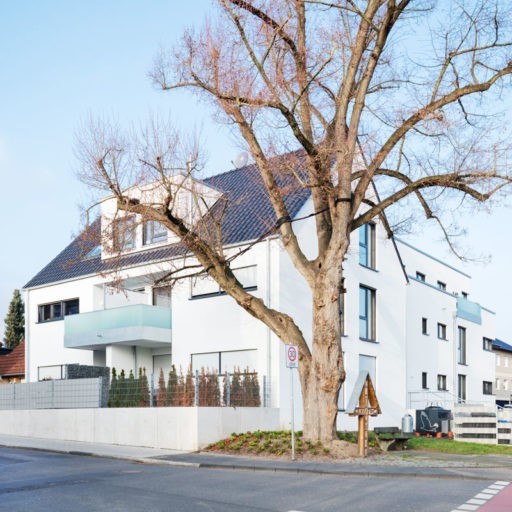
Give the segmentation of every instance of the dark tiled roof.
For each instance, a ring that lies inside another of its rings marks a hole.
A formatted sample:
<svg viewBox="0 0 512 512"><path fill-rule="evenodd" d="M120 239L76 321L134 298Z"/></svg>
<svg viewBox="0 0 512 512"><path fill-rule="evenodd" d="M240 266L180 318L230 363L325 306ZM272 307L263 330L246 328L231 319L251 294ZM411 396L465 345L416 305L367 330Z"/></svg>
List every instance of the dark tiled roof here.
<svg viewBox="0 0 512 512"><path fill-rule="evenodd" d="M22 342L14 348L9 354L0 356L0 376L23 376L25 373L25 353L24 342Z"/></svg>
<svg viewBox="0 0 512 512"><path fill-rule="evenodd" d="M217 201L216 207L225 209L222 218L222 232L224 244L234 244L258 239L267 234L277 219L270 202L260 174L256 166L254 164L205 179L205 184L223 192L222 200ZM102 261L100 256L90 257L84 256L99 243L100 223L99 218L85 232L80 235L24 286L25 289L107 271L112 268L113 262ZM294 218L309 196L309 189L300 185L295 172L284 170L277 174L277 181L289 210L290 216ZM124 257L120 263L123 267L165 260L186 253L184 247L179 244L141 251ZM294 168L301 165L297 157ZM276 161L279 165L279 160L287 157L277 157ZM283 169L290 168L290 165L283 165Z"/></svg>
<svg viewBox="0 0 512 512"><path fill-rule="evenodd" d="M512 352L512 346L499 339L495 339L493 342L493 348L495 348Z"/></svg>

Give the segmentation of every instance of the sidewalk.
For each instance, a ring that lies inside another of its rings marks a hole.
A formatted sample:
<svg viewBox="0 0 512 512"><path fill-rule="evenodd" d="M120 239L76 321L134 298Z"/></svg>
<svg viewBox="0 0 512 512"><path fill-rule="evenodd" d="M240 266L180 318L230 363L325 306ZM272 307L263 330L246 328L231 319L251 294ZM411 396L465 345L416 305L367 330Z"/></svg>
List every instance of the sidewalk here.
<svg viewBox="0 0 512 512"><path fill-rule="evenodd" d="M300 461L254 458L204 453L192 453L173 450L46 439L0 435L0 446L40 450L77 455L104 457L129 460L140 463L237 470L284 472L295 472L347 476L443 478L489 480L512 480L512 456L500 455L467 456L408 451L394 452L364 459L350 459L330 462Z"/></svg>

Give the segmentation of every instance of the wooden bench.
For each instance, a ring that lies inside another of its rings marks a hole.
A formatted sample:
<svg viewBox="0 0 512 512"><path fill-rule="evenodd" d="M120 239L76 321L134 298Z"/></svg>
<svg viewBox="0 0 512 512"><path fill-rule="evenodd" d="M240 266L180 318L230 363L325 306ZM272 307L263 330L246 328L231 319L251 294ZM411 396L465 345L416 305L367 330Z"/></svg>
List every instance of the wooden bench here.
<svg viewBox="0 0 512 512"><path fill-rule="evenodd" d="M403 450L408 440L412 438L412 434L405 434L397 427L376 427L374 430L377 444L381 450L386 451Z"/></svg>

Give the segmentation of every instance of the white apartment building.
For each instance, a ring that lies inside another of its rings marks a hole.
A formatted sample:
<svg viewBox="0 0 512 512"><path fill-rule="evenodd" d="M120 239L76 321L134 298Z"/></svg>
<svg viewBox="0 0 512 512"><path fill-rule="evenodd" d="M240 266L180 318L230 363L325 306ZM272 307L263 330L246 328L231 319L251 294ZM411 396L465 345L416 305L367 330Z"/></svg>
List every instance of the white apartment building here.
<svg viewBox="0 0 512 512"><path fill-rule="evenodd" d="M112 259L108 248L98 243L99 233L106 228L116 207L112 198L104 200L101 215L85 236L81 235L26 284L26 381L60 378L61 365L76 363L136 371L142 367L157 378L161 367L167 374L172 364L185 369L190 363L194 368L209 367L221 372L248 367L264 378L270 390L265 405L280 408L281 428L290 428L290 370L285 368L284 347L270 330L239 307L209 278L187 277L170 286L156 286L154 282L174 265L181 265L186 254L171 234L154 223L138 224L127 230L122 242L121 278L123 290L111 288ZM348 257L343 261L346 293L341 308L344 326L342 344L348 376L340 394L340 411L344 409L360 370L370 371L383 414L372 420L372 426L398 426L405 411L436 403L448 407L456 401L494 402L495 359L486 341L494 339L494 314L471 300L469 276L402 241L390 239L380 222L374 222L353 233ZM271 307L291 314L307 337L311 330L311 294L275 236L264 236L275 219L257 169L250 165L207 179L197 185L212 206L221 196L227 203L222 226L226 251L230 255L263 238L234 260L232 268L247 289ZM295 176L282 176L285 197L292 219L306 218L312 207L307 189L286 186ZM294 227L305 252L314 256L313 219L295 221ZM337 421L340 429L356 430L356 420L341 412ZM296 404L300 403L298 378L295 374ZM296 406L296 426L301 424L300 406ZM193 204L184 197L181 205L188 204L193 219Z"/></svg>

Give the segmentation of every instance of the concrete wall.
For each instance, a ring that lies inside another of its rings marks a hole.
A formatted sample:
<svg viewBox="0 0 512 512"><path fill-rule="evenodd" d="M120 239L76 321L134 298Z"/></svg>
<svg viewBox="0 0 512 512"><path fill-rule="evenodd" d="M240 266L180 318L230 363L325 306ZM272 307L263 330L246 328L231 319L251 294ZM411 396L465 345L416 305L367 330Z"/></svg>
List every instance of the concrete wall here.
<svg viewBox="0 0 512 512"><path fill-rule="evenodd" d="M63 409L0 411L0 433L8 435L124 445L183 450L197 450L213 442L229 436L233 432L242 432L260 430L276 430L279 422L279 410L274 408L171 408L163 408Z"/></svg>

